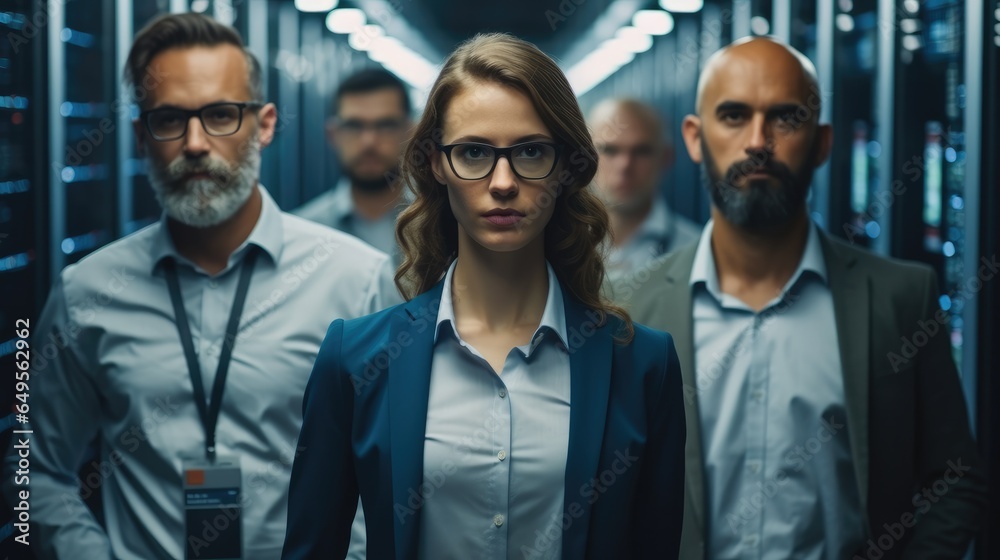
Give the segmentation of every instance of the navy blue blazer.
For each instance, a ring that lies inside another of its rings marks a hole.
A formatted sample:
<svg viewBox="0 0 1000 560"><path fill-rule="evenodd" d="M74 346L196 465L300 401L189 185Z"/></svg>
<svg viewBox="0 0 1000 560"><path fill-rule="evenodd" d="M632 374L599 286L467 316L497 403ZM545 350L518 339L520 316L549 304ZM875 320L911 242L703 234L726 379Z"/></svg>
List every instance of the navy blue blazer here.
<svg viewBox="0 0 1000 560"><path fill-rule="evenodd" d="M366 517L369 560L417 558L423 476L423 454L435 323L444 282L408 302L365 317L332 323L323 343L305 393L303 424L291 476L287 530L282 559L326 559L346 557L359 491ZM683 514L685 425L680 367L671 336L636 324L634 341L625 346L612 341L621 321L610 316L602 327L595 326L596 313L580 304L563 288L571 372L571 404L561 556L566 559L647 558L677 558Z"/></svg>

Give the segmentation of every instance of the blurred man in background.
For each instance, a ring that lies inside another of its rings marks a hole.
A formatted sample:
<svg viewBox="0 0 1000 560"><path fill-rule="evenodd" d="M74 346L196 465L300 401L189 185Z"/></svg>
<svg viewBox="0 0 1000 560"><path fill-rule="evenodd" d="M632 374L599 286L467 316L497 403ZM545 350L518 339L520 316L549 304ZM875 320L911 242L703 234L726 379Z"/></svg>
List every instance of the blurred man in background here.
<svg viewBox="0 0 1000 560"><path fill-rule="evenodd" d="M355 236L398 260L400 255L395 242L395 220L404 203L404 185L398 178L399 160L410 123L411 104L406 87L397 77L383 69L365 69L347 78L338 87L332 106L333 117L327 128L328 140L339 157L343 176L335 187L299 208L294 213L305 218L340 230Z"/></svg>
<svg viewBox="0 0 1000 560"><path fill-rule="evenodd" d="M61 272L34 331L31 367L31 543L38 557L87 560L209 558L273 559L279 557L285 533L289 476L301 423L303 392L328 324L336 318L360 317L400 301L392 280L388 256L341 232L283 213L258 181L261 151L273 141L277 118L275 105L265 102L260 67L235 30L198 13L158 17L137 35L124 71L141 111L134 124L140 151L148 157L150 182L165 213L159 222L102 248ZM101 454L94 463L101 478L80 483L76 476L95 437ZM81 485L86 493L100 489L104 520L98 521L81 498ZM17 453L7 455L4 489L9 502L21 488L13 485Z"/></svg>
<svg viewBox="0 0 1000 560"><path fill-rule="evenodd" d="M661 121L655 109L643 103L628 99L610 99L600 103L591 112L589 122L599 155L599 167L595 182L599 196L604 200L610 216L613 235L607 265L610 276L618 276L637 268L655 257L697 241L701 228L691 221L674 213L668 206L659 188L660 180L673 161L673 150L663 131Z"/></svg>

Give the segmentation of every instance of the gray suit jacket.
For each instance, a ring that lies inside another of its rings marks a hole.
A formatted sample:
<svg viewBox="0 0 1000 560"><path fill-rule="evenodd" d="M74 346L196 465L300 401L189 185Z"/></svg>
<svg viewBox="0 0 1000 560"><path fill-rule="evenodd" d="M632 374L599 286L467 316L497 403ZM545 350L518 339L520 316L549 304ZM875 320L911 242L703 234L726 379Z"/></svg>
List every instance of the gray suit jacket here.
<svg viewBox="0 0 1000 560"><path fill-rule="evenodd" d="M986 506L986 483L976 448L969 431L967 410L951 352L946 314L938 307L939 292L934 271L925 265L888 259L854 247L823 234L821 238L834 303L853 461L870 539L859 552L862 558L960 558L975 534ZM686 499L680 558L704 559L706 529L702 442L696 388L692 298L689 281L697 244L658 258L627 277L616 279L608 292L616 302L629 310L635 322L670 332L674 338L684 381L687 428L686 459ZM917 498L927 488L931 493Z"/></svg>

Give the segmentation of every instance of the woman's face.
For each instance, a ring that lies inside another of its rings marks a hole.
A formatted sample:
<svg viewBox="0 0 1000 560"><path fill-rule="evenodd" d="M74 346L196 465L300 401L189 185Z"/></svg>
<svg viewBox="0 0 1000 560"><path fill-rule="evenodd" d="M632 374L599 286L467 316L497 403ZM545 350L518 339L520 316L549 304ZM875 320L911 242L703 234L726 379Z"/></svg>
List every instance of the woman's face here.
<svg viewBox="0 0 1000 560"><path fill-rule="evenodd" d="M550 147L556 140L537 113L528 97L516 89L496 83L483 82L463 89L452 98L444 113L442 145L473 143L501 148L520 145L508 158L498 156L492 172L481 178L474 178L487 172L495 156L489 148L473 145L462 145L452 148L451 163L445 153L439 152L432 158L432 170L437 181L447 185L451 209L458 223L460 244L472 241L489 250L500 252L517 251L533 243L544 243L543 232L554 210L556 192L547 193L546 185L558 174L558 169L552 169L555 156ZM521 176L537 177L548 176L541 179L526 179ZM515 174L515 167L522 176Z"/></svg>

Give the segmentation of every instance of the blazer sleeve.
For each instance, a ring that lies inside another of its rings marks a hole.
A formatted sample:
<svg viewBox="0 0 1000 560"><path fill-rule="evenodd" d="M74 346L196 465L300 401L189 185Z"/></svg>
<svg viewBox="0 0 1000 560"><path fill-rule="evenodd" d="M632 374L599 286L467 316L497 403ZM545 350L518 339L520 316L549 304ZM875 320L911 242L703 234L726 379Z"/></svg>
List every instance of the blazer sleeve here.
<svg viewBox="0 0 1000 560"><path fill-rule="evenodd" d="M359 492L355 474L351 440L354 393L350 378L342 372L341 361L344 321L339 319L332 324L322 345L305 391L303 406L303 421L298 444L300 451L294 461L290 481L287 529L282 555L285 560L311 559L324 560L345 558L351 538L352 525L359 502Z"/></svg>
<svg viewBox="0 0 1000 560"><path fill-rule="evenodd" d="M931 489L929 493L916 496L913 501L918 517L913 536L903 554L905 559L961 558L978 530L987 504L987 487L981 462L969 429L968 414L958 372L952 359L949 332L946 316L937 303L939 294L936 277L929 271L922 307L922 321L940 323L942 332L935 336L929 336L927 345L916 358L917 412L917 442L916 471L920 486L918 493ZM936 489L941 487L942 480L949 489L938 497Z"/></svg>
<svg viewBox="0 0 1000 560"><path fill-rule="evenodd" d="M641 489L636 498L636 509L633 516L633 540L636 544L636 558L659 560L678 557L684 508L684 482L686 425L682 395L682 376L672 337L665 334L665 361L660 363L660 369L650 378L656 381L648 389L649 431L637 487Z"/></svg>

